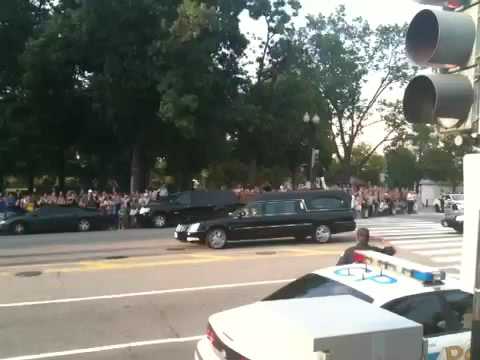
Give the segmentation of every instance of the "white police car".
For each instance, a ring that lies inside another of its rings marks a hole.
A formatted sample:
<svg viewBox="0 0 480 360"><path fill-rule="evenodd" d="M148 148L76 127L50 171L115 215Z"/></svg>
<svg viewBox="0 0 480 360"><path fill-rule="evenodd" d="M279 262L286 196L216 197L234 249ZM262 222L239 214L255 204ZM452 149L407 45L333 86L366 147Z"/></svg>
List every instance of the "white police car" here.
<svg viewBox="0 0 480 360"><path fill-rule="evenodd" d="M341 295L350 295L392 312L422 325L424 337L428 344L428 360L470 360L470 342L472 319L472 295L461 290L458 281L447 277L444 272L407 261L382 254L368 251L360 251L355 254L357 264L331 267L316 271L298 279L275 292L260 302L215 314L210 317L207 329L207 336L198 343L195 353L195 360L253 360L269 358L268 351L276 346L287 346L269 338L272 333L278 334L283 331L293 338L301 336L301 327L288 325L281 329L279 318L290 319L286 324L299 324L311 322L311 317L321 318L329 313L329 308L321 308L308 314L296 311L295 301L279 301L286 305L282 307L275 306L278 300L291 299L320 298ZM340 321L355 322L354 316ZM331 330L325 328L326 334Z"/></svg>

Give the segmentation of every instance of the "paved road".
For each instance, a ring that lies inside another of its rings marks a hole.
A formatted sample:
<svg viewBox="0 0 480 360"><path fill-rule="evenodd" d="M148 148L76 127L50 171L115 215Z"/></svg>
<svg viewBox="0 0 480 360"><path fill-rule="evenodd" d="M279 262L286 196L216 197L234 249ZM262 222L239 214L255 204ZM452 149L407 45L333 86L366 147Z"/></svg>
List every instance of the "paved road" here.
<svg viewBox="0 0 480 360"><path fill-rule="evenodd" d="M439 222L425 221L421 217L409 218L400 218L387 217L375 219L363 219L357 221L358 226L364 226L370 229L372 236L380 237L389 241L398 249L409 251L411 256L416 256L423 257L422 261L427 261L432 265L446 271L456 274L460 272L462 249L463 235L456 233L452 228L444 228Z"/></svg>
<svg viewBox="0 0 480 360"><path fill-rule="evenodd" d="M179 244L173 237L173 229L139 229L112 231L102 231L86 233L73 233L39 234L19 236L0 236L0 266L20 264L43 263L71 261L102 258L110 256L131 256L160 255L166 252L178 250ZM189 244L182 244L182 248L198 248Z"/></svg>
<svg viewBox="0 0 480 360"><path fill-rule="evenodd" d="M323 246L308 244L299 247L291 246L254 247L233 249L218 252L204 251L188 255L181 254L126 259L115 261L100 261L65 264L34 265L27 267L3 267L0 276L0 288L10 290L0 292L0 359L29 360L39 358L49 359L59 352L66 352L74 359L191 359L194 343L204 332L208 317L211 313L261 299L290 279L300 276L312 269L332 264L347 244L333 243ZM34 277L17 277L18 272L39 271L41 275Z"/></svg>
<svg viewBox="0 0 480 360"><path fill-rule="evenodd" d="M173 239L173 228L166 229L137 229L121 231L103 231L84 233L39 234L20 236L0 236L0 266L39 263L46 263L101 259L108 257L131 256L163 255L177 251L189 252L200 250L196 244L182 244ZM430 210L426 210L419 214L411 216L406 215L384 218L374 218L366 220L368 224L382 223L385 219L409 221L414 220L424 220L438 223L443 215L437 214Z"/></svg>
<svg viewBox="0 0 480 360"><path fill-rule="evenodd" d="M314 269L334 264L341 252L351 244L352 235L337 237L329 244L321 245L288 241L237 246L221 251L213 251L201 246L187 244L181 246L170 238L170 230L133 230L129 231L106 233L39 235L30 237L0 238L2 254L9 251L21 265L0 267L0 318L0 360L69 359L143 359L191 359L195 343L204 332L209 315L218 311L259 300L290 280ZM400 256L432 264L434 260L419 253L422 249L410 247L435 244L456 252L456 247L444 247L438 239L460 237L438 227L438 222L428 222L416 216L360 220L359 225L370 227L374 234L387 237L400 247ZM83 258L79 261L57 262L74 250L72 259ZM125 253L128 258L113 260L103 258ZM40 253L29 259L28 249L34 249ZM104 249L101 255L95 252L99 249ZM57 253L48 253L54 248Z"/></svg>

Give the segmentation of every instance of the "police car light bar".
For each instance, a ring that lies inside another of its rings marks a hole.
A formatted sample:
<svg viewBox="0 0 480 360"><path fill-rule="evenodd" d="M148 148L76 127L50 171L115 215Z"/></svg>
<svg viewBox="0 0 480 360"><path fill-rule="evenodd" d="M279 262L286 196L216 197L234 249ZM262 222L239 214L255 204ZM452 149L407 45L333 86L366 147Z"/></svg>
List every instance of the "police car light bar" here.
<svg viewBox="0 0 480 360"><path fill-rule="evenodd" d="M412 278L427 283L432 283L439 282L445 279L446 273L443 271L437 269L408 261L373 251L362 251L358 250L354 252L354 261L357 263L361 263L378 267L382 269L389 270Z"/></svg>

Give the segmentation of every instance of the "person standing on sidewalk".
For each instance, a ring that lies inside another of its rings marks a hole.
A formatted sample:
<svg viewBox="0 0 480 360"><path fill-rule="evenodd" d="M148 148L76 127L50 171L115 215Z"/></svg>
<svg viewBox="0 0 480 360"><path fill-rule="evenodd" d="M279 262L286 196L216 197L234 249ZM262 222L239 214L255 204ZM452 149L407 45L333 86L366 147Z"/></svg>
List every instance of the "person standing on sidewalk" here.
<svg viewBox="0 0 480 360"><path fill-rule="evenodd" d="M412 214L413 212L415 202L416 198L415 194L411 191L409 191L406 197L408 214Z"/></svg>

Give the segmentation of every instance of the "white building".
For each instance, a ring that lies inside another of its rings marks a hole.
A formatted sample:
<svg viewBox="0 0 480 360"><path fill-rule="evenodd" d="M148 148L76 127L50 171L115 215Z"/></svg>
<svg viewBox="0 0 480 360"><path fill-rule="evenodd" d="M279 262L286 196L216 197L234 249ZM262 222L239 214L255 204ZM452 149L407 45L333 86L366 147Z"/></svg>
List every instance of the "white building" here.
<svg viewBox="0 0 480 360"><path fill-rule="evenodd" d="M437 182L427 179L423 179L420 181L419 192L419 199L424 206L432 206L433 202L437 198L443 193L463 193L463 186L458 186L454 188L454 187L447 183L443 183Z"/></svg>

